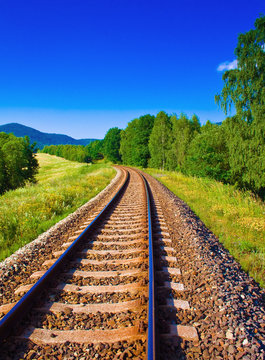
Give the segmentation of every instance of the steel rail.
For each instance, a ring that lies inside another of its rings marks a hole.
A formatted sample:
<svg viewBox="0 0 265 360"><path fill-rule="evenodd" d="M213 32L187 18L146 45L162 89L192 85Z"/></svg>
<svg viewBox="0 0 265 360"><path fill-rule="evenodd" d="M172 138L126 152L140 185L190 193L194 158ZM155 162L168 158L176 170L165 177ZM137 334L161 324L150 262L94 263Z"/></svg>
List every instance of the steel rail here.
<svg viewBox="0 0 265 360"><path fill-rule="evenodd" d="M14 306L3 318L0 322L0 339L4 340L10 333L14 328L18 326L19 322L24 318L29 309L33 306L34 302L39 296L46 286L54 277L58 273L61 268L74 253L75 251L82 242L87 239L88 234L93 228L101 219L105 214L124 189L129 180L130 175L126 169L125 172L126 176L123 183L119 189L109 202L86 228L58 259L47 271L19 301Z"/></svg>
<svg viewBox="0 0 265 360"><path fill-rule="evenodd" d="M144 176L140 173L139 173L143 179L146 192L148 213L148 233L149 255L149 280L148 293L149 297L148 304L148 322L147 345L147 360L153 360L157 359L156 333L155 314L155 296L154 267L153 244L152 229L151 210L150 195L151 191L149 187L148 183Z"/></svg>

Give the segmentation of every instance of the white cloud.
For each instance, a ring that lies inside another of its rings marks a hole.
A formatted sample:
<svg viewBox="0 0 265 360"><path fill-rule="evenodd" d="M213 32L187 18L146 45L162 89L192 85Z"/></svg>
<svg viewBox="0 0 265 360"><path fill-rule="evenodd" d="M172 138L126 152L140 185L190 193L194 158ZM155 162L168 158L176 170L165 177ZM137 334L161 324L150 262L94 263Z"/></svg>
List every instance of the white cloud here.
<svg viewBox="0 0 265 360"><path fill-rule="evenodd" d="M223 63L222 63L218 66L217 71L223 71L235 69L237 68L237 64L238 64L237 60L234 60L230 62L227 61Z"/></svg>

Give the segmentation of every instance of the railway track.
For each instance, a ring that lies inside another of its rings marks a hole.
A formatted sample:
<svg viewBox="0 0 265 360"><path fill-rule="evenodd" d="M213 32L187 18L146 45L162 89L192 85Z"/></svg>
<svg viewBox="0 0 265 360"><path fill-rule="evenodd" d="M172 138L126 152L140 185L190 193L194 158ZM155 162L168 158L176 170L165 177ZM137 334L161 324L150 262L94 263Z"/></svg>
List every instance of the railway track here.
<svg viewBox="0 0 265 360"><path fill-rule="evenodd" d="M26 285L18 287L14 292L22 298L17 302L0 306L0 313L7 313L0 322L0 336L3 342L2 355L11 359L24 353L30 359L37 355L41 358L80 358L124 359L128 358L147 359L181 358L181 354L176 354L175 344L182 340L197 341L198 337L195 327L176 325L176 310L189 311L189 303L181 299L185 287L181 282L181 269L178 268L177 255L172 247L170 235L157 194L152 194L147 182L138 171L131 169L123 170L124 174L121 186L109 204L91 218L87 218L75 235L69 238L60 251L54 252L52 258L43 263L43 270L33 273Z"/></svg>

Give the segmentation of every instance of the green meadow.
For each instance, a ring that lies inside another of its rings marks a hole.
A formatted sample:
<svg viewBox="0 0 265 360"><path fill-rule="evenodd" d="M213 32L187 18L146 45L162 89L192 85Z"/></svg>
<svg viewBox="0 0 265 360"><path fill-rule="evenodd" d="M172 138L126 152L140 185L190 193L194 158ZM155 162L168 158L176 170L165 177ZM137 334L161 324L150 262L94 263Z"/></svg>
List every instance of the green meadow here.
<svg viewBox="0 0 265 360"><path fill-rule="evenodd" d="M96 195L108 185L117 172L107 164L100 163L91 165L74 162L46 154L37 154L37 158L40 166L36 184L29 184L23 188L9 191L0 197L0 260L4 259L48 229L66 216L74 211Z"/></svg>
<svg viewBox="0 0 265 360"><path fill-rule="evenodd" d="M177 172L162 171L154 169L145 169L145 171L154 176L180 198L187 203L206 225L218 238L240 264L244 270L250 274L262 287L265 287L265 204L251 193L237 190L234 186L226 185L211 179L203 178L189 177Z"/></svg>

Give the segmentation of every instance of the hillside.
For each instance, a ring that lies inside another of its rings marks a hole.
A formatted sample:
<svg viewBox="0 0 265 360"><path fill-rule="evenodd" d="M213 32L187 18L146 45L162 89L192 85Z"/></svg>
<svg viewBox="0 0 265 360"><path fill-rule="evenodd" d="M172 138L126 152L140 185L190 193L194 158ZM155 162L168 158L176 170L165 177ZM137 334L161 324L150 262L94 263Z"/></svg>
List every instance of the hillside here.
<svg viewBox="0 0 265 360"><path fill-rule="evenodd" d="M21 124L15 123L8 123L10 124L0 125L0 132L11 133L18 137L29 136L31 143L36 142L38 148L42 149L46 145L57 145L61 144L80 145L86 145L97 139L75 139L69 136L61 134L47 133L42 132L30 127Z"/></svg>

